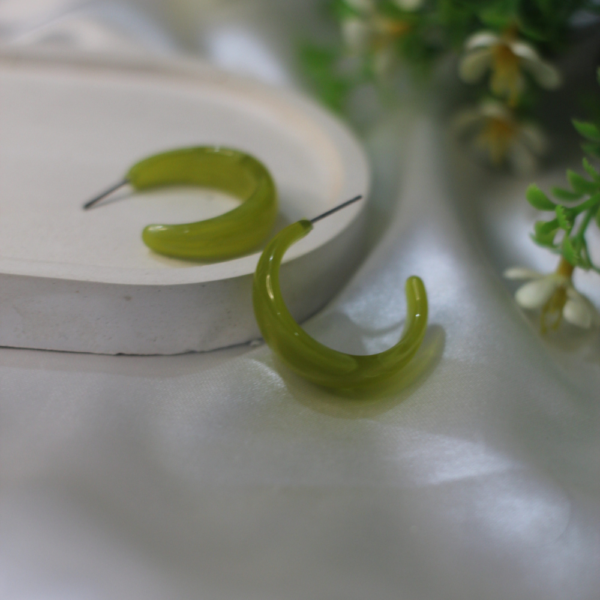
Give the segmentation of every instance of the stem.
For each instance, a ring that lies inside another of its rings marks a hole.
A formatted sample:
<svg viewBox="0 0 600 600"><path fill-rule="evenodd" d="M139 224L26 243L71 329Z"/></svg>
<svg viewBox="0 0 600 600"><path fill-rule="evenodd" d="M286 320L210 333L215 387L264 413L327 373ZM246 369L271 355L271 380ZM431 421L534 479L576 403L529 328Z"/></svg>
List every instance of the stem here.
<svg viewBox="0 0 600 600"><path fill-rule="evenodd" d="M518 36L519 27L517 21L514 21L504 30L503 35L510 40L515 40Z"/></svg>
<svg viewBox="0 0 600 600"><path fill-rule="evenodd" d="M597 208L593 209L587 210L585 216L580 225L578 232L575 237L578 238L583 238L585 234L586 230L590 223L594 215L597 210Z"/></svg>
<svg viewBox="0 0 600 600"><path fill-rule="evenodd" d="M572 244L583 261L582 267L586 269L591 268L596 269L591 261L585 236L588 227L598 210L598 203L595 203L594 206L584 211L585 215L580 224L576 234L572 238ZM571 234L567 231L567 235Z"/></svg>
<svg viewBox="0 0 600 600"><path fill-rule="evenodd" d="M564 307L566 303L567 299L566 285L561 284L552 295L545 304L542 309L540 317L540 328L543 335L547 333L549 327L554 330L558 328L562 320ZM563 256L561 258L556 270L556 274L564 277L571 281L575 267L568 262Z"/></svg>
<svg viewBox="0 0 600 600"><path fill-rule="evenodd" d="M555 272L559 275L566 277L570 280L574 271L575 267L568 262L564 257L561 257L560 261Z"/></svg>

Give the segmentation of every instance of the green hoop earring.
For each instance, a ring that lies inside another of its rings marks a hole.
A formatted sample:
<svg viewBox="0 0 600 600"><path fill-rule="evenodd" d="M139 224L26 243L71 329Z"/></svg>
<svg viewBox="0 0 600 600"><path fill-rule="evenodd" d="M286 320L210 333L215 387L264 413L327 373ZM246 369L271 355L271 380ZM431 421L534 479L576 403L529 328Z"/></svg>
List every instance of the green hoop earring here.
<svg viewBox="0 0 600 600"><path fill-rule="evenodd" d="M191 185L215 188L228 193L242 200L242 204L229 212L214 218L187 224L167 225L148 225L142 232L142 240L153 251L167 256L191 260L225 260L246 254L255 249L270 234L278 212L277 192L273 179L264 165L252 156L237 150L208 146L186 148L166 152L151 156L137 163L130 168L124 180L86 203L83 208L88 209L111 193L128 184L138 191L170 185Z"/></svg>
<svg viewBox="0 0 600 600"><path fill-rule="evenodd" d="M266 342L285 364L298 374L314 383L328 388L344 390L369 388L383 382L399 372L409 363L421 344L427 328L428 306L426 290L421 279L414 276L406 280L407 317L402 337L395 346L379 354L363 356L342 353L325 346L306 333L297 323L287 309L280 290L279 271L282 258L289 247L308 234L313 229L313 223L350 203L356 198L312 220L301 220L286 227L271 240L261 255L254 277L253 292L254 311L261 332Z"/></svg>

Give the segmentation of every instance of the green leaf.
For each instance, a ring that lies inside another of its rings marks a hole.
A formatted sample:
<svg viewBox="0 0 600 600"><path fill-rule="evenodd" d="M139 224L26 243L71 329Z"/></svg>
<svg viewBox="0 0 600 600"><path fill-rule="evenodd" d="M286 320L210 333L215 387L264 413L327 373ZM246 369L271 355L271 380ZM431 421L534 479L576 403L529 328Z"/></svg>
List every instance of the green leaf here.
<svg viewBox="0 0 600 600"><path fill-rule="evenodd" d="M328 72L332 69L339 56L338 51L325 47L317 46L306 42L299 47L299 56L303 67L311 71Z"/></svg>
<svg viewBox="0 0 600 600"><path fill-rule="evenodd" d="M589 254L589 250L586 242L584 238L580 238L579 250L581 261L581 267L587 270L594 267Z"/></svg>
<svg viewBox="0 0 600 600"><path fill-rule="evenodd" d="M584 157L582 161L583 166L586 171L590 176L591 177L597 181L600 177L600 175L596 169L592 166L588 159Z"/></svg>
<svg viewBox="0 0 600 600"><path fill-rule="evenodd" d="M557 198L566 201L574 201L579 199L584 195L581 193L575 192L558 187L552 187L552 194Z"/></svg>
<svg viewBox="0 0 600 600"><path fill-rule="evenodd" d="M585 143L581 145L581 146L585 153L597 158L600 158L600 145L596 143Z"/></svg>
<svg viewBox="0 0 600 600"><path fill-rule="evenodd" d="M336 69L336 64L340 57L337 50L304 43L299 49L300 64L306 77L312 85L316 94L322 102L335 111L341 113L345 107L346 100L352 88L352 82L338 73Z"/></svg>
<svg viewBox="0 0 600 600"><path fill-rule="evenodd" d="M552 221L537 221L534 226L534 233L532 236L533 241L542 246L555 247L554 239L559 228L559 224L557 219L553 219Z"/></svg>
<svg viewBox="0 0 600 600"><path fill-rule="evenodd" d="M568 232L572 229L573 225L573 219L571 211L563 206L559 205L556 208L557 221L558 221L560 228Z"/></svg>
<svg viewBox="0 0 600 600"><path fill-rule="evenodd" d="M540 188L536 184L532 184L527 188L526 195L527 201L536 209L544 211L551 211L555 210L556 206Z"/></svg>
<svg viewBox="0 0 600 600"><path fill-rule="evenodd" d="M571 170L567 170L567 177L574 191L583 194L590 194L598 191L598 184L594 182L591 182L580 175Z"/></svg>
<svg viewBox="0 0 600 600"><path fill-rule="evenodd" d="M490 28L501 30L506 29L506 28L514 18L515 9L512 2L496 2L491 6L480 9L478 16L481 20L483 24Z"/></svg>
<svg viewBox="0 0 600 600"><path fill-rule="evenodd" d="M600 205L600 192L598 192L589 198L589 199L573 208L571 210L578 212L576 213L581 213L594 208L596 205Z"/></svg>
<svg viewBox="0 0 600 600"><path fill-rule="evenodd" d="M565 236L562 245L561 249L563 257L573 266L580 266L582 262L577 252L572 243L571 239L567 236Z"/></svg>
<svg viewBox="0 0 600 600"><path fill-rule="evenodd" d="M332 6L333 15L340 20L347 18L356 17L362 17L361 11L357 8L348 3L343 0L335 0Z"/></svg>
<svg viewBox="0 0 600 600"><path fill-rule="evenodd" d="M593 142L600 142L600 131L596 125L592 123L588 122L580 121L573 119L572 122L574 126L578 133L587 139Z"/></svg>

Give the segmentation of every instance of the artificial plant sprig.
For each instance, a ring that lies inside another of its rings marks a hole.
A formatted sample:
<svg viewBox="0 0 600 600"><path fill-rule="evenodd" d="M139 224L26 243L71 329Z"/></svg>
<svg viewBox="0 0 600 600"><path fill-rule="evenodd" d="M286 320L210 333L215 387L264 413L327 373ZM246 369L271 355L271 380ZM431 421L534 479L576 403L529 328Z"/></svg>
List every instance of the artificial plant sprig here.
<svg viewBox="0 0 600 600"><path fill-rule="evenodd" d="M543 59L533 45L518 37L518 29L514 26L499 34L493 31L479 31L465 41L465 52L459 64L459 76L467 83L475 83L483 79L486 72L490 71L490 90L496 97L504 99L510 108L517 107L526 88L526 73L541 87L550 90L557 88L561 83L561 73L551 64Z"/></svg>
<svg viewBox="0 0 600 600"><path fill-rule="evenodd" d="M537 90L553 90L561 84L561 75L551 60L568 51L569 35L575 13L594 7L594 0L322 0L332 7L331 13L340 25L340 40L333 59L331 53L304 52L305 70L325 102L342 113L352 106L350 98L358 88L371 86L380 91L380 99L390 99L392 89L405 89L404 78L394 76L404 71L423 82L443 57L459 54L457 76L472 86L475 98L485 90L496 100L504 104L508 116L502 120L510 126L500 137L504 139L532 121L537 103ZM489 143L487 155L492 165L504 164L525 172L524 162L515 159L515 153L522 150L514 134L508 143ZM533 158L540 154L541 144L535 144L527 149Z"/></svg>
<svg viewBox="0 0 600 600"><path fill-rule="evenodd" d="M515 172L523 175L533 172L537 167L539 157L543 155L547 147L547 139L540 127L529 120L522 118L502 102L492 98L486 98L475 107L465 109L458 113L453 122L455 131L459 137L465 140L474 154L481 154L495 166L499 166L505 163Z"/></svg>
<svg viewBox="0 0 600 600"><path fill-rule="evenodd" d="M594 264L590 256L586 239L586 234L589 226L594 220L597 224L600 217L600 174L585 157L582 165L592 179L587 179L571 170L567 170L567 178L571 186L570 190L557 187L553 188L553 194L558 200L554 203L536 184L529 185L526 195L528 202L535 208L541 211L554 212L555 218L548 220L540 220L535 223L532 238L534 242L541 246L547 247L560 254L571 266L600 272L600 268ZM562 238L557 240L559 232L563 232Z"/></svg>
<svg viewBox="0 0 600 600"><path fill-rule="evenodd" d="M554 218L536 221L531 238L537 244L562 256L554 273L542 274L515 266L504 273L508 279L529 279L533 280L518 289L515 296L518 303L525 309L541 309L541 330L545 333L548 327L557 328L563 318L576 326L588 328L600 319L592 303L573 286L573 275L576 269L593 270L600 273L600 267L594 264L590 255L586 237L589 226L594 223L600 227L600 173L585 156L582 161L587 178L571 170L567 170L567 178L571 189L553 187L552 194L556 199L556 203L535 184L529 186L526 193L527 201L537 210L554 213ZM592 123L573 121L575 128L586 140L582 147L590 154L598 156L600 145L600 129Z"/></svg>
<svg viewBox="0 0 600 600"><path fill-rule="evenodd" d="M508 142L502 145L491 139L487 146L489 160L493 165L498 166L506 163L512 170L523 173L536 167L536 160L528 160L528 166L514 159L514 145L522 116L523 108L533 97L529 82L533 82L542 89L554 90L561 85L562 79L560 72L550 63L544 60L533 44L522 37L516 17L514 21L502 31L484 30L476 32L465 41L462 57L459 62L459 76L465 83L474 84L485 80L485 75L489 72L489 91L499 105L503 106L504 137ZM542 143L530 148L535 156L544 153L546 144ZM544 137L540 130L539 138Z"/></svg>
<svg viewBox="0 0 600 600"><path fill-rule="evenodd" d="M575 119L572 121L575 128L586 141L582 144L582 148L586 153L595 158L600 158L600 128L595 123L580 121ZM586 170L588 170L584 163Z"/></svg>

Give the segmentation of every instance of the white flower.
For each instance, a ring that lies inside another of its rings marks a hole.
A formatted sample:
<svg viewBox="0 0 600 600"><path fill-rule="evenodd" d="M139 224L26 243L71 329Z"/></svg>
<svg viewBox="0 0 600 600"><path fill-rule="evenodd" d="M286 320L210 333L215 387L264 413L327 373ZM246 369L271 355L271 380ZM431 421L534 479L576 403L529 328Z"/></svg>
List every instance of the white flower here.
<svg viewBox="0 0 600 600"><path fill-rule="evenodd" d="M383 77L390 72L395 62L396 50L394 43L400 36L407 32L410 26L407 22L401 19L393 19L378 13L375 3L370 0L346 0L347 4L352 7L357 14L344 18L341 24L343 40L350 54L359 55L366 55L370 62L374 73L379 77ZM409 4L411 0L403 0Z"/></svg>
<svg viewBox="0 0 600 600"><path fill-rule="evenodd" d="M535 48L530 44L518 39L510 33L499 35L490 31L481 31L471 36L465 43L466 52L459 64L459 76L467 83L474 83L480 81L488 70L492 70L491 89L496 95L508 98L509 102L514 105L525 86L525 78L522 71L527 71L540 86L546 89L555 89L560 86L562 79L559 71L552 65L542 59Z"/></svg>
<svg viewBox="0 0 600 600"><path fill-rule="evenodd" d="M532 280L518 288L514 298L520 306L529 310L542 309L542 331L545 332L549 316L551 322L549 323L552 328L557 328L562 318L574 325L581 328L588 329L594 324L599 324L600 317L590 300L574 288L571 278L573 268L563 260L555 273L545 274L522 267L513 267L506 270L503 275L508 279L519 280Z"/></svg>
<svg viewBox="0 0 600 600"><path fill-rule="evenodd" d="M372 28L366 19L355 17L351 17L343 20L341 25L342 29L342 34L346 47L354 54L361 54L367 51L370 45L373 35Z"/></svg>
<svg viewBox="0 0 600 600"><path fill-rule="evenodd" d="M487 154L492 164L498 166L506 162L513 171L519 174L529 174L537 168L538 158L544 154L547 148L547 140L541 129L532 123L518 121L512 111L498 100L486 100L477 107L463 111L454 120L454 127L457 134L469 138L474 151Z"/></svg>

